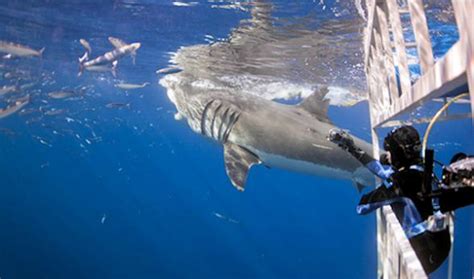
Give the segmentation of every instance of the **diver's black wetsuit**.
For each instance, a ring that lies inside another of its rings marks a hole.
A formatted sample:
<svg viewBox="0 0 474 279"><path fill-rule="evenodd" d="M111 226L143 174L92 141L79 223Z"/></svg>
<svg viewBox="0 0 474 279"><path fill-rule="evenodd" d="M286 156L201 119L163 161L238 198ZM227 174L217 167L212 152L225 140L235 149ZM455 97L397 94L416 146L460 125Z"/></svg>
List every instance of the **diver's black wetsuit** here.
<svg viewBox="0 0 474 279"><path fill-rule="evenodd" d="M431 197L425 197L421 196L424 179L424 172L421 166L421 158L411 158L409 163L397 170L385 167L379 162L356 146L348 134L342 131L335 135L332 131L329 138L356 158L371 171L392 186L388 187L383 184L374 190L362 196L358 206L358 214L366 214L385 205L390 205L400 224L407 224L406 218L412 218L409 213L414 212L417 217L412 219L420 221L426 220L433 215L433 205ZM407 235L412 246L425 271L429 274L435 270L442 264L449 254L451 242L449 227L434 231L426 230L412 236ZM440 210L443 214L474 203L474 187L462 187L458 188L439 189L437 194ZM407 226L403 228L407 233Z"/></svg>
<svg viewBox="0 0 474 279"><path fill-rule="evenodd" d="M421 192L421 186L423 182L423 172L415 169L406 169L394 173L390 178L392 182L392 186L388 188L384 185L382 185L362 197L359 203L359 206L371 204L382 201L388 200L395 197L405 197L411 200L421 216L422 220L426 220L429 216L433 214L431 199L421 199L418 193ZM409 241L413 248L426 273L430 273L437 269L442 264L449 254L451 243L449 228L444 229L436 232L426 231L410 238ZM389 204L401 225L405 217L405 204L396 202Z"/></svg>
<svg viewBox="0 0 474 279"><path fill-rule="evenodd" d="M387 188L383 185L363 196L358 205L368 204L394 196L401 196L409 198L413 203L415 207L418 211L422 219L425 220L434 213L430 199L421 199L419 195L423 181L423 172L415 169L405 169L394 173L391 177L393 187ZM410 238L409 241L422 265L426 273L430 273L437 269L444 261L449 254L451 243L449 228L444 229L436 232L426 231ZM405 217L404 204L394 202L390 205L398 220L402 224Z"/></svg>

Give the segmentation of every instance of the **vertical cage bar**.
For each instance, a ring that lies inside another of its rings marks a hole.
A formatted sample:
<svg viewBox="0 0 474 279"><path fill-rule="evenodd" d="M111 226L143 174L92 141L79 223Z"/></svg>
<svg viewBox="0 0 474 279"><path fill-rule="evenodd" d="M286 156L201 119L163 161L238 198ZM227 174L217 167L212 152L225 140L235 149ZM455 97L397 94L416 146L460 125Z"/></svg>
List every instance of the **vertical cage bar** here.
<svg viewBox="0 0 474 279"><path fill-rule="evenodd" d="M396 0L388 0L386 1L389 13L390 23L392 29L396 51L396 58L399 74L402 94L411 94L411 85L410 76L407 59L406 52L405 42L402 27L399 11L399 7Z"/></svg>
<svg viewBox="0 0 474 279"><path fill-rule="evenodd" d="M387 70L389 86L390 90L390 104L393 104L397 99L399 95L397 83L395 73L395 67L394 63L393 52L390 40L390 36L388 27L387 16L387 7L384 2L381 4L383 7L378 6L376 11L380 29L380 33L382 41L384 52L384 56L385 60L384 63Z"/></svg>
<svg viewBox="0 0 474 279"><path fill-rule="evenodd" d="M412 25L416 41L417 50L420 62L421 74L425 73L434 65L434 60L431 41L430 39L426 17L424 9L422 0L408 0L408 6Z"/></svg>

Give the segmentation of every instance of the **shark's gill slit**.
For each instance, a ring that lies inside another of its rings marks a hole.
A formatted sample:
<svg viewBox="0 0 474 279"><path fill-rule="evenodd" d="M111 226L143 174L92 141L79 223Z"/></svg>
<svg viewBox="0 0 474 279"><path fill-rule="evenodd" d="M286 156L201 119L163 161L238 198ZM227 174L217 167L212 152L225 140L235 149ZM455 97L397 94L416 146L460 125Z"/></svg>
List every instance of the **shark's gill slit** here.
<svg viewBox="0 0 474 279"><path fill-rule="evenodd" d="M207 117L207 113L210 107L215 100L211 100L211 101L207 103L203 110L201 120L201 134L205 136L207 135L206 130L206 120L208 119Z"/></svg>
<svg viewBox="0 0 474 279"><path fill-rule="evenodd" d="M216 124L216 117L217 119L219 114L218 114L220 110L223 106L223 104L222 103L218 103L218 104L215 110L214 109L214 114L212 118L211 122L209 126L210 136L213 138L217 138L217 136L214 130L215 130L214 128Z"/></svg>
<svg viewBox="0 0 474 279"><path fill-rule="evenodd" d="M227 107L224 112L221 118L221 120L218 131L216 139L220 141L222 141L223 131L227 126L228 128L228 122L227 120L230 109L230 107Z"/></svg>
<svg viewBox="0 0 474 279"><path fill-rule="evenodd" d="M216 100L210 100L205 106L202 112L202 115L200 123L201 127L201 134L212 138L220 142L226 142L234 124L235 124L240 115L239 111L234 106L222 101Z"/></svg>
<svg viewBox="0 0 474 279"><path fill-rule="evenodd" d="M236 123L240 115L241 114L236 111L232 113L228 127L225 132L223 136L223 142L226 142L234 124Z"/></svg>

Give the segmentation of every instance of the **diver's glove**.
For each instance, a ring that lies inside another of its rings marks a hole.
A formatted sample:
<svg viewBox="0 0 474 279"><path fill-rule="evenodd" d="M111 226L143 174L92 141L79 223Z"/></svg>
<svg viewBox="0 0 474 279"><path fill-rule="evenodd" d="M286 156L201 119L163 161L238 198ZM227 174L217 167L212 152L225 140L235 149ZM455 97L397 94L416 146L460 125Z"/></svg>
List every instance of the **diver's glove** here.
<svg viewBox="0 0 474 279"><path fill-rule="evenodd" d="M354 150L355 146L354 147L354 142L351 136L345 131L340 129L334 128L329 131L328 141L329 140L336 144L340 147L345 150L350 150L348 151Z"/></svg>
<svg viewBox="0 0 474 279"><path fill-rule="evenodd" d="M390 183L389 179L393 172L392 168L388 166L383 166L380 162L376 160L369 154L364 151L360 148L356 146L352 137L345 131L337 128L334 128L329 131L328 140L336 144L344 150L350 154L356 159L363 165L367 167L372 173L376 175L380 178Z"/></svg>
<svg viewBox="0 0 474 279"><path fill-rule="evenodd" d="M373 170L374 173L378 175L379 171L378 168L381 167L380 163L373 158L371 156L355 145L353 138L345 131L337 128L332 128L329 133L328 140L336 144L344 150L351 154L353 156L360 162L365 165L373 161L377 164L377 170ZM371 170L373 168L368 166Z"/></svg>
<svg viewBox="0 0 474 279"><path fill-rule="evenodd" d="M406 234L409 239L416 236L427 231L432 232L438 232L447 229L449 225L449 214L444 214L438 211L432 215L428 217L425 221L415 224L410 227L405 227L404 229Z"/></svg>

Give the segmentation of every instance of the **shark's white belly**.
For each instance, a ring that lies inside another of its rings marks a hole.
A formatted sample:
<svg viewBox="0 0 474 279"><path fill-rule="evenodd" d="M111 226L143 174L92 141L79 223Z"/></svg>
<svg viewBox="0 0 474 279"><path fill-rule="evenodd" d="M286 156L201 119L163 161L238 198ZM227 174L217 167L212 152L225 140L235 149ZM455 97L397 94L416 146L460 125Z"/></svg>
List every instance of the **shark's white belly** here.
<svg viewBox="0 0 474 279"><path fill-rule="evenodd" d="M288 158L287 157L275 154L266 153L259 150L250 150L254 153L262 160L264 164L270 167L274 167L293 171L315 175L329 177L334 178L347 179L351 179L353 175L350 171L334 168L305 161Z"/></svg>
<svg viewBox="0 0 474 279"><path fill-rule="evenodd" d="M367 168L362 165L352 172L344 169L334 168L320 164L316 164L311 162L293 159L277 154L266 153L252 148L247 148L258 156L261 161L266 165L270 167L274 167L318 176L323 176L331 178L345 179L349 179L356 183L366 186L375 186L375 181L374 176Z"/></svg>

